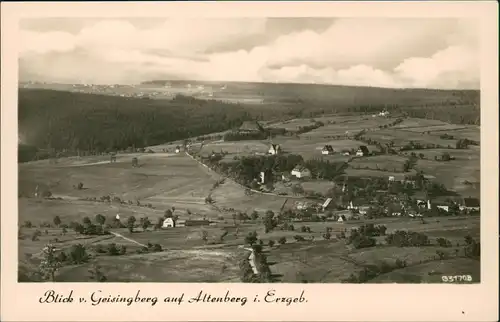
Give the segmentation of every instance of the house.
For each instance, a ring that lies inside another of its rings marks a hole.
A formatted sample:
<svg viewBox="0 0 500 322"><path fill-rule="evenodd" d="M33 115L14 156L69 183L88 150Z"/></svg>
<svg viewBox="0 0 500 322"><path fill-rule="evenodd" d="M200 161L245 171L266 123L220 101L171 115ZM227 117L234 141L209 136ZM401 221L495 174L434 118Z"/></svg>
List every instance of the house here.
<svg viewBox="0 0 500 322"><path fill-rule="evenodd" d="M259 180L261 184L263 184L270 180L272 180L273 176L273 174L271 170L267 170L265 171L261 171L259 176Z"/></svg>
<svg viewBox="0 0 500 322"><path fill-rule="evenodd" d="M281 148L280 145L276 144L271 144L271 145L268 152L272 155L276 155L280 153L281 152Z"/></svg>
<svg viewBox="0 0 500 322"><path fill-rule="evenodd" d="M337 221L339 222L343 222L347 221L347 219L345 215L341 215L339 216Z"/></svg>
<svg viewBox="0 0 500 322"><path fill-rule="evenodd" d="M404 205L403 205L399 203L391 203L387 208L387 213L391 216L401 216L404 212Z"/></svg>
<svg viewBox="0 0 500 322"><path fill-rule="evenodd" d="M463 206L460 207L460 210L477 211L481 210L480 209L480 200L477 198L472 198L468 197L470 198L464 198L463 202Z"/></svg>
<svg viewBox="0 0 500 322"><path fill-rule="evenodd" d="M357 151L356 154L356 156L365 156L369 155L369 152L367 147L365 146L360 146Z"/></svg>
<svg viewBox="0 0 500 322"><path fill-rule="evenodd" d="M334 150L332 146L330 145L325 145L322 149L321 153L324 155L329 155L334 153Z"/></svg>
<svg viewBox="0 0 500 322"><path fill-rule="evenodd" d="M351 200L347 206L347 209L356 209L356 207L354 206L352 201Z"/></svg>
<svg viewBox="0 0 500 322"><path fill-rule="evenodd" d="M430 200L424 201L426 200L417 200L416 203L418 207L423 208L431 209L431 205Z"/></svg>
<svg viewBox="0 0 500 322"><path fill-rule="evenodd" d="M311 204L307 202L298 202L295 204L295 208L298 210L305 210L311 208Z"/></svg>
<svg viewBox="0 0 500 322"><path fill-rule="evenodd" d="M325 202L322 205L322 210L325 211L330 207L333 205L332 202L333 199L331 198L327 198Z"/></svg>
<svg viewBox="0 0 500 322"><path fill-rule="evenodd" d="M176 146L175 151L175 153L179 153L180 151L180 146Z"/></svg>
<svg viewBox="0 0 500 322"><path fill-rule="evenodd" d="M445 205L437 205L437 209L440 210L447 212L449 212L449 206Z"/></svg>
<svg viewBox="0 0 500 322"><path fill-rule="evenodd" d="M175 227L175 223L173 219L174 218L165 218L162 225L162 228L171 228Z"/></svg>
<svg viewBox="0 0 500 322"><path fill-rule="evenodd" d="M345 149L341 151L342 155L346 156L350 156L350 151Z"/></svg>
<svg viewBox="0 0 500 322"><path fill-rule="evenodd" d="M264 132L264 130L262 126L256 121L245 121L240 127L238 131L240 132L247 133L257 133Z"/></svg>
<svg viewBox="0 0 500 322"><path fill-rule="evenodd" d="M395 176L389 176L389 180L390 182L394 182L395 180Z"/></svg>
<svg viewBox="0 0 500 322"><path fill-rule="evenodd" d="M359 214L366 215L366 214L371 207L369 206L362 206L358 207L358 210Z"/></svg>
<svg viewBox="0 0 500 322"><path fill-rule="evenodd" d="M258 266L257 265L256 261L256 257L254 253L254 250L250 248L243 248L246 250L250 251L250 254L248 258L249 263L252 269L254 274L259 274Z"/></svg>
<svg viewBox="0 0 500 322"><path fill-rule="evenodd" d="M305 167L301 165L297 165L291 172L291 175L297 177L297 178L301 178L310 177L311 175L311 174L310 170Z"/></svg>

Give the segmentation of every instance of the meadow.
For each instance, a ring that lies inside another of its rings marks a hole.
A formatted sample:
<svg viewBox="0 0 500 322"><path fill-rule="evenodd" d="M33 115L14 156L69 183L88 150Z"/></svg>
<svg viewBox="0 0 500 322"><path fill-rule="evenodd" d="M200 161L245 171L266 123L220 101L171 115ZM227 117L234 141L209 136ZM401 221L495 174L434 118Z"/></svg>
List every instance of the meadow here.
<svg viewBox="0 0 500 322"><path fill-rule="evenodd" d="M377 129L381 126L388 125L395 120L390 118L372 117L363 117L365 116L351 119L345 122L335 122L335 124L329 124L305 133L300 134L301 139L331 138L342 136L351 137L364 130L371 129Z"/></svg>
<svg viewBox="0 0 500 322"><path fill-rule="evenodd" d="M350 163L350 167L353 169L360 169L381 170L395 172L402 172L404 163L409 159L398 155L379 155L377 156L371 156L359 158L354 158Z"/></svg>
<svg viewBox="0 0 500 322"><path fill-rule="evenodd" d="M401 147L406 145L410 143L411 141L425 145L431 144L446 148L455 148L457 140L453 139L453 140L442 139L434 135L425 134L423 133L406 131L399 129L383 129L378 131L370 131L363 135L366 139L371 139L382 144L394 144L394 147Z"/></svg>

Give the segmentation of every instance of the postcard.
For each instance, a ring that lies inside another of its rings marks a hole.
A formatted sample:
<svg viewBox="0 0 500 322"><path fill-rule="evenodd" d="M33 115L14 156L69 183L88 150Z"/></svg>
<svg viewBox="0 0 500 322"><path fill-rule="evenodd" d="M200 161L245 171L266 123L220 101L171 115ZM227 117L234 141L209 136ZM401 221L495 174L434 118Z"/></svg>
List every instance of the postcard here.
<svg viewBox="0 0 500 322"><path fill-rule="evenodd" d="M1 319L8 321L498 321L498 25L497 2L138 2L2 3L2 248Z"/></svg>

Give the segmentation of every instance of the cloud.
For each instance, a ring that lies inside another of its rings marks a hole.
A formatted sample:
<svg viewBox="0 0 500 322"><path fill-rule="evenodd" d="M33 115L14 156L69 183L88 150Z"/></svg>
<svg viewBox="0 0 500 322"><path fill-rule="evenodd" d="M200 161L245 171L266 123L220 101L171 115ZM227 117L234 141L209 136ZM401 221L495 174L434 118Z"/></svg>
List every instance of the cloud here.
<svg viewBox="0 0 500 322"><path fill-rule="evenodd" d="M86 21L78 31L52 30L37 31L32 28L21 31L21 75L55 81L80 75L79 79L91 79L95 82L135 82L155 78L193 78L201 80L302 82L389 87L433 87L444 88L479 87L478 32L474 21L447 19L326 19L303 18L249 19L171 19L140 24L127 19Z"/></svg>

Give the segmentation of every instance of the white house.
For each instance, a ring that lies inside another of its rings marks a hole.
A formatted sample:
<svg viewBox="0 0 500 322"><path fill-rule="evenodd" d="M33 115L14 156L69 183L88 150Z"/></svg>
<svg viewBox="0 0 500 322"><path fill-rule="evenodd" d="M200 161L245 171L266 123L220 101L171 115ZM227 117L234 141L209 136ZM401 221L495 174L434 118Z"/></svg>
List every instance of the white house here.
<svg viewBox="0 0 500 322"><path fill-rule="evenodd" d="M173 218L165 218L163 222L162 228L173 228L174 226L174 222Z"/></svg>
<svg viewBox="0 0 500 322"><path fill-rule="evenodd" d="M259 271L256 264L256 260L255 255L253 249L249 248L243 248L246 250L250 251L250 256L249 254L248 260L254 274L259 274Z"/></svg>
<svg viewBox="0 0 500 322"><path fill-rule="evenodd" d="M322 208L324 212L327 208L328 208L332 201L332 198L327 198L325 202L323 203Z"/></svg>
<svg viewBox="0 0 500 322"><path fill-rule="evenodd" d="M437 208L442 210L446 212L449 212L449 206L442 205L438 205Z"/></svg>
<svg viewBox="0 0 500 322"><path fill-rule="evenodd" d="M180 151L180 146L176 146L175 151L175 153L179 153Z"/></svg>
<svg viewBox="0 0 500 322"><path fill-rule="evenodd" d="M334 150L332 146L330 145L325 145L322 149L321 153L324 155L329 155L334 153Z"/></svg>
<svg viewBox="0 0 500 322"><path fill-rule="evenodd" d="M309 209L311 205L307 202L297 202L295 205L296 209L299 210L304 210Z"/></svg>
<svg viewBox="0 0 500 322"><path fill-rule="evenodd" d="M310 177L311 175L311 174L310 170L303 166L297 166L291 171L291 175L296 176L294 177L301 178Z"/></svg>
<svg viewBox="0 0 500 322"><path fill-rule="evenodd" d="M280 145L276 144L271 144L268 152L272 155L276 155L280 153L281 149Z"/></svg>
<svg viewBox="0 0 500 322"><path fill-rule="evenodd" d="M390 182L394 182L395 181L395 177L393 176L389 176L389 180Z"/></svg>
<svg viewBox="0 0 500 322"><path fill-rule="evenodd" d="M462 206L460 206L460 210L477 211L481 210L480 209L480 200L477 198L464 198L464 201Z"/></svg>
<svg viewBox="0 0 500 322"><path fill-rule="evenodd" d="M340 215L337 221L339 222L343 222L347 220L346 216L344 215Z"/></svg>

